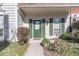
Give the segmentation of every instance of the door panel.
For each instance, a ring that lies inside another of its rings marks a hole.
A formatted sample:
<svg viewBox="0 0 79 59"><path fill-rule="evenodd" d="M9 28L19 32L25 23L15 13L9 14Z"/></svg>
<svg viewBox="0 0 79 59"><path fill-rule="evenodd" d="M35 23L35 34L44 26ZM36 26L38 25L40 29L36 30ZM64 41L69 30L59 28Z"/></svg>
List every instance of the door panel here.
<svg viewBox="0 0 79 59"><path fill-rule="evenodd" d="M34 24L34 30L33 28L34 32L34 37L36 38L40 38L41 36L41 21L39 20L33 20Z"/></svg>
<svg viewBox="0 0 79 59"><path fill-rule="evenodd" d="M30 38L32 38L32 19L29 19L29 24L30 34Z"/></svg>

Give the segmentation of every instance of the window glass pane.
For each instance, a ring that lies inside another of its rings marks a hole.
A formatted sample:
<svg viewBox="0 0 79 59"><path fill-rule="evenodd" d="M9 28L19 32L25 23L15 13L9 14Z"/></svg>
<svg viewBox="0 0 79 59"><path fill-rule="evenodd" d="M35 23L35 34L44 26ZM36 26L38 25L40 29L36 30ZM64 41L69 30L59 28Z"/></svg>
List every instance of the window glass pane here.
<svg viewBox="0 0 79 59"><path fill-rule="evenodd" d="M58 35L59 33L59 29L54 29L54 35Z"/></svg>
<svg viewBox="0 0 79 59"><path fill-rule="evenodd" d="M41 23L38 21L34 21L36 22L34 23L39 25Z"/></svg>
<svg viewBox="0 0 79 59"><path fill-rule="evenodd" d="M63 34L65 29L65 18L61 18L61 22L59 23L61 23L61 27L59 28L61 28L60 33Z"/></svg>
<svg viewBox="0 0 79 59"><path fill-rule="evenodd" d="M50 21L48 22L53 23L53 18L50 18Z"/></svg>
<svg viewBox="0 0 79 59"><path fill-rule="evenodd" d="M29 19L29 23L32 23L32 19Z"/></svg>
<svg viewBox="0 0 79 59"><path fill-rule="evenodd" d="M53 35L53 18L49 19L49 30L50 28L49 33L51 35Z"/></svg>
<svg viewBox="0 0 79 59"><path fill-rule="evenodd" d="M42 23L45 23L45 19L42 19Z"/></svg>
<svg viewBox="0 0 79 59"><path fill-rule="evenodd" d="M4 35L3 34L3 29L0 29L0 36Z"/></svg>
<svg viewBox="0 0 79 59"><path fill-rule="evenodd" d="M42 38L45 38L45 21L46 23L45 19L42 19L41 24L41 28L42 32L41 30Z"/></svg>
<svg viewBox="0 0 79 59"><path fill-rule="evenodd" d="M54 24L59 24L60 20L57 18L58 19L54 19Z"/></svg>
<svg viewBox="0 0 79 59"><path fill-rule="evenodd" d="M0 15L0 28L3 28L3 17L4 16Z"/></svg>
<svg viewBox="0 0 79 59"><path fill-rule="evenodd" d="M0 15L0 41L3 40L3 24L4 26L3 21L3 15Z"/></svg>
<svg viewBox="0 0 79 59"><path fill-rule="evenodd" d="M61 18L61 23L65 23L65 18Z"/></svg>

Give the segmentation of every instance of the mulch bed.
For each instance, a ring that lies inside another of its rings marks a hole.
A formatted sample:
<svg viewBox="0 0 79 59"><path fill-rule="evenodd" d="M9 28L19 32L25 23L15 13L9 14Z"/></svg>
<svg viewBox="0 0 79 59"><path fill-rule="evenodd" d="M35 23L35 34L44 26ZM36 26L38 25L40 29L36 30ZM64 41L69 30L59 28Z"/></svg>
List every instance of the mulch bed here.
<svg viewBox="0 0 79 59"><path fill-rule="evenodd" d="M59 56L59 54L55 51L50 51L46 48L43 48L43 52L45 56Z"/></svg>

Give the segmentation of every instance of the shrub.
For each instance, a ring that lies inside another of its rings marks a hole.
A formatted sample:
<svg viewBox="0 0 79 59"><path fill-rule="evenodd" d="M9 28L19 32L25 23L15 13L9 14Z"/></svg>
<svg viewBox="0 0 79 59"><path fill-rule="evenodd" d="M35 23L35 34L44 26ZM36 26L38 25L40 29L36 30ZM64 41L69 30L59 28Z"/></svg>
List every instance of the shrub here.
<svg viewBox="0 0 79 59"><path fill-rule="evenodd" d="M29 33L29 29L24 27L19 27L17 30L17 35L19 44L20 43L27 43L29 39L28 38Z"/></svg>
<svg viewBox="0 0 79 59"><path fill-rule="evenodd" d="M42 46L44 47L48 47L49 43L49 40L46 38L44 38L41 43Z"/></svg>
<svg viewBox="0 0 79 59"><path fill-rule="evenodd" d="M67 40L73 40L73 42L79 42L79 31L74 32L76 33L65 33L59 36L60 39Z"/></svg>
<svg viewBox="0 0 79 59"><path fill-rule="evenodd" d="M57 51L58 41L58 39L54 39L50 40L50 42L48 48L49 51ZM51 41L52 41L52 42L51 43Z"/></svg>
<svg viewBox="0 0 79 59"><path fill-rule="evenodd" d="M58 37L61 39L67 40L72 38L71 37L69 33L65 33L61 35Z"/></svg>
<svg viewBox="0 0 79 59"><path fill-rule="evenodd" d="M74 40L75 42L79 42L79 32L77 31L74 35L73 41Z"/></svg>
<svg viewBox="0 0 79 59"><path fill-rule="evenodd" d="M79 20L77 21L73 23L72 22L72 27L79 30Z"/></svg>

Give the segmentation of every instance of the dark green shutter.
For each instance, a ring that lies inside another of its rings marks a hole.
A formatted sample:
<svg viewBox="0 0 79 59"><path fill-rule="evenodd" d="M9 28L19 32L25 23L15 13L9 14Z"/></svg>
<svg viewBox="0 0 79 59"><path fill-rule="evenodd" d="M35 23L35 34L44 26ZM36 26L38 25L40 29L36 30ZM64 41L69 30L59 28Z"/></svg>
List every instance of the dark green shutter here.
<svg viewBox="0 0 79 59"><path fill-rule="evenodd" d="M30 38L32 38L32 19L29 19L29 24L30 34Z"/></svg>
<svg viewBox="0 0 79 59"><path fill-rule="evenodd" d="M41 31L42 37L43 38L45 38L45 19L42 19L41 27L42 33Z"/></svg>
<svg viewBox="0 0 79 59"><path fill-rule="evenodd" d="M53 35L53 18L50 18L49 21L49 25L50 23L49 28L49 34L52 35Z"/></svg>

